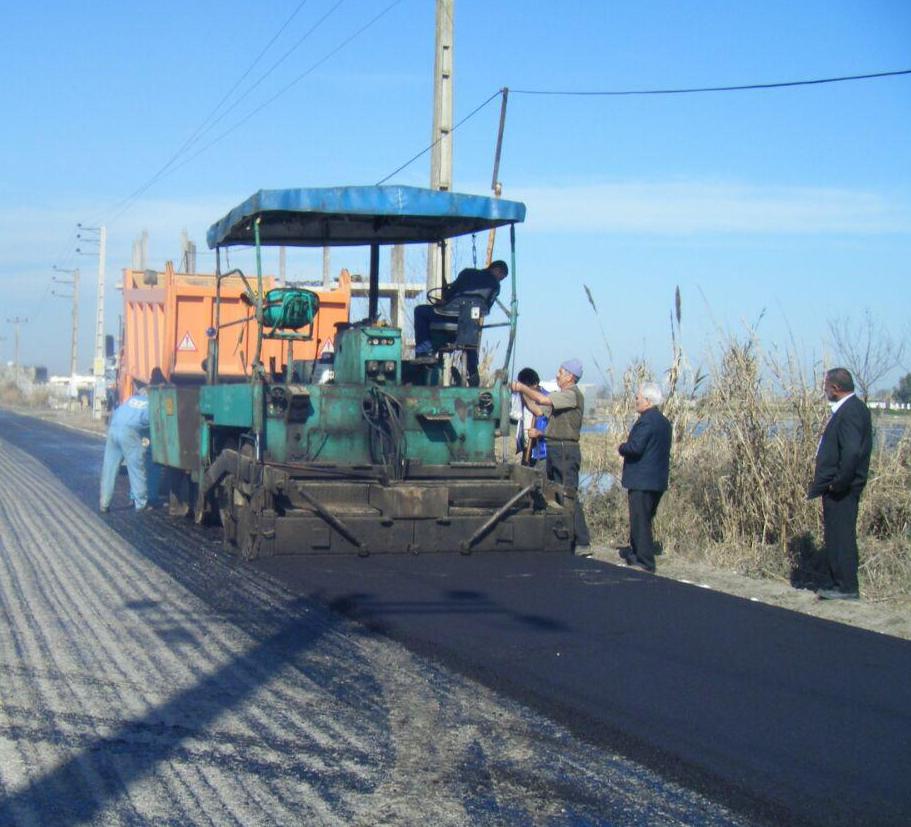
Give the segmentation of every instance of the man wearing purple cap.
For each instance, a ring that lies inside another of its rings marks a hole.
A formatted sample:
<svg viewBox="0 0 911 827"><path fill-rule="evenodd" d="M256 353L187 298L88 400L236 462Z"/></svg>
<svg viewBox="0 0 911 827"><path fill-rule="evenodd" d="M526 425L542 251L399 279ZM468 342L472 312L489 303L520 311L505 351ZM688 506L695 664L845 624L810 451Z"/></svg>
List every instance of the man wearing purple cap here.
<svg viewBox="0 0 911 827"><path fill-rule="evenodd" d="M582 556L590 556L590 541L589 532L577 493L581 460L579 441L584 409L584 398L577 385L583 370L581 361L574 358L562 362L556 377L559 390L548 395L517 381L512 383L511 390L522 394L530 410L536 415L546 415L550 418L544 435L547 443L546 473L549 479L563 486L565 507L573 516L575 547L576 553ZM532 438L542 435L535 429L529 429L528 434Z"/></svg>

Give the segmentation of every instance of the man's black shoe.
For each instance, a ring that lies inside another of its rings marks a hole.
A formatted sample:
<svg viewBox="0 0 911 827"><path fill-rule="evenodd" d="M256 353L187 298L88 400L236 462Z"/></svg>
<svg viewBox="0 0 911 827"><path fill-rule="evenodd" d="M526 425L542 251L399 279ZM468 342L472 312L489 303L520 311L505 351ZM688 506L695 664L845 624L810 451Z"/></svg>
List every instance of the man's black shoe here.
<svg viewBox="0 0 911 827"><path fill-rule="evenodd" d="M648 573L654 573L656 569L650 569L643 563L637 559L629 562L628 565Z"/></svg>
<svg viewBox="0 0 911 827"><path fill-rule="evenodd" d="M618 549L618 553L621 558L627 565L631 565L635 558L633 555L632 549L629 547L623 547Z"/></svg>
<svg viewBox="0 0 911 827"><path fill-rule="evenodd" d="M818 598L822 600L860 600L859 592L846 592L835 589L818 589L817 594Z"/></svg>

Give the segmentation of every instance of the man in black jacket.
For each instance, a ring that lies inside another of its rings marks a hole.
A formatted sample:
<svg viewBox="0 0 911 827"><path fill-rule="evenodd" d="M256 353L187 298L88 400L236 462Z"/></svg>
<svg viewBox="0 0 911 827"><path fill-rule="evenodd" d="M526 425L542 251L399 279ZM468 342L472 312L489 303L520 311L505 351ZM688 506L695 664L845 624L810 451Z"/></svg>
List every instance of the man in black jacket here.
<svg viewBox="0 0 911 827"><path fill-rule="evenodd" d="M500 292L500 284L508 275L508 267L505 261L495 260L485 269L466 268L462 270L454 281L442 289L439 304L444 304L459 296L476 295L485 301L484 316L489 313ZM414 313L415 349L415 357L425 357L433 354L433 345L431 339L431 326L436 314L434 305L423 304L415 307ZM466 349L466 369L472 384L477 385L478 374L479 354L476 348Z"/></svg>
<svg viewBox="0 0 911 827"><path fill-rule="evenodd" d="M630 432L626 441L619 446L618 450L624 461L621 483L628 492L630 531L630 549L619 552L627 564L651 572L655 571L655 545L651 527L661 498L668 486L672 430L671 425L657 407L664 399L657 383L648 382L641 385L635 397L635 404L639 417Z"/></svg>
<svg viewBox="0 0 911 827"><path fill-rule="evenodd" d="M858 575L858 554L856 531L859 499L867 480L872 449L872 426L870 413L866 405L855 396L853 377L845 368L833 368L825 374L824 391L832 409L832 414L823 433L817 452L814 478L808 492L808 499L822 497L825 556L823 571L824 583L817 593L821 599L859 599Z"/></svg>

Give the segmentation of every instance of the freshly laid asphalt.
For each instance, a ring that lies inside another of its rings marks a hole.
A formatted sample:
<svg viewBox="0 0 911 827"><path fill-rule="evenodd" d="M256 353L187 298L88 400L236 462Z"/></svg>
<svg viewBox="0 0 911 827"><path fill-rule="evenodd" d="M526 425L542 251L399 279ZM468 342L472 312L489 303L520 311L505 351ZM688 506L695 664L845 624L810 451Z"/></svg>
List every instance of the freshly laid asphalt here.
<svg viewBox="0 0 911 827"><path fill-rule="evenodd" d="M604 744L763 821L833 824L911 824L911 643L615 566L561 555L504 553L495 555L436 555L359 558L274 558L256 563L296 590L545 713L591 741Z"/></svg>
<svg viewBox="0 0 911 827"><path fill-rule="evenodd" d="M751 602L613 565L561 555L501 554L350 557L271 558L254 563L291 589L547 715L591 743L617 751L733 807L759 823L909 824L911 813L911 643ZM98 440L34 421L29 427L4 428L3 436L58 471L70 487L91 498L97 489Z"/></svg>

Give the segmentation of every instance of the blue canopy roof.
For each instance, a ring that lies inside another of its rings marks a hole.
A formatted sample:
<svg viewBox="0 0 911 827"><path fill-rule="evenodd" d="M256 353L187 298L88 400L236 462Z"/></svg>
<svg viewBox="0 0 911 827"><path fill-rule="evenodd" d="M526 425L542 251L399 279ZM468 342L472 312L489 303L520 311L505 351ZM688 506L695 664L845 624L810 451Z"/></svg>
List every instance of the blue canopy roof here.
<svg viewBox="0 0 911 827"><path fill-rule="evenodd" d="M209 228L207 239L209 247L254 243L253 219L260 218L260 237L262 245L315 246L427 243L524 221L525 205L519 202L405 186L354 186L349 187L272 190L260 190Z"/></svg>

